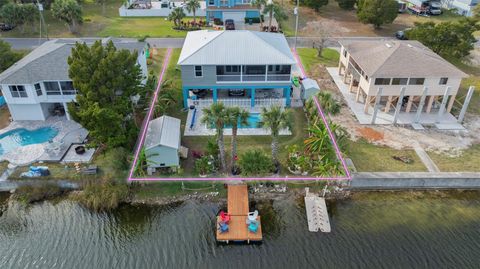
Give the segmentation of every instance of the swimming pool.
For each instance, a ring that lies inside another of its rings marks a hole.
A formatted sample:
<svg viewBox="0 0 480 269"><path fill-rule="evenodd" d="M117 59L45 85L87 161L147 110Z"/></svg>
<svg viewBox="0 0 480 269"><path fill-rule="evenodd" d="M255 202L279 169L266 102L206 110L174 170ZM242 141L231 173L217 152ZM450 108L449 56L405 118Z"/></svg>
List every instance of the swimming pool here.
<svg viewBox="0 0 480 269"><path fill-rule="evenodd" d="M20 128L12 130L0 135L0 156L15 149L19 147L34 144L38 144L46 142L51 140L58 134L58 130L52 127L45 127L33 130L28 130L24 128Z"/></svg>
<svg viewBox="0 0 480 269"><path fill-rule="evenodd" d="M252 128L261 128L258 125L261 119L261 117L260 113L250 113L249 117L247 119L247 123L248 124L244 125L239 124L238 127L239 129ZM225 125L225 129L230 129L233 127L230 125ZM211 124L210 129L214 129L215 127L216 126L212 125Z"/></svg>

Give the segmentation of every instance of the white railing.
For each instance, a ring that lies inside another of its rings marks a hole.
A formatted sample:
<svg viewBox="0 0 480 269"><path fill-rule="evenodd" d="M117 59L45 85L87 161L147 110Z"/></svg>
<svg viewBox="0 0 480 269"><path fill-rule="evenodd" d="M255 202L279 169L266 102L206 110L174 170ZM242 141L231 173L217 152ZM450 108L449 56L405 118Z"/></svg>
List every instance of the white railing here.
<svg viewBox="0 0 480 269"><path fill-rule="evenodd" d="M286 98L263 98L261 99L255 99L254 103L255 107L261 107L280 106L282 107L286 105ZM222 99L217 99L217 102L221 102L227 107L251 107L251 98L232 98L226 99L220 98ZM199 108L208 107L214 103L212 99L202 99L194 100L188 99L188 106L195 106Z"/></svg>
<svg viewBox="0 0 480 269"><path fill-rule="evenodd" d="M290 81L290 74L270 74L266 75L264 74L252 75L248 75L242 74L244 75L217 75L217 82L247 82L268 81Z"/></svg>
<svg viewBox="0 0 480 269"><path fill-rule="evenodd" d="M270 81L290 81L290 74L268 74L267 76L267 80Z"/></svg>

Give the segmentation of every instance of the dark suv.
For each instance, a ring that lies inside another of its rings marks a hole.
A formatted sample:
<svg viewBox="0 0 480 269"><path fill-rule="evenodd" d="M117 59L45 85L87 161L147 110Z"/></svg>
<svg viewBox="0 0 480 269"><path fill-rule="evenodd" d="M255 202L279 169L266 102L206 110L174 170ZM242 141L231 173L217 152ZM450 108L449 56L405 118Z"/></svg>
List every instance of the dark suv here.
<svg viewBox="0 0 480 269"><path fill-rule="evenodd" d="M0 23L0 31L9 31L13 29L15 27L12 25L4 23Z"/></svg>
<svg viewBox="0 0 480 269"><path fill-rule="evenodd" d="M235 26L234 21L233 19L228 19L226 20L225 21L225 30L235 30Z"/></svg>

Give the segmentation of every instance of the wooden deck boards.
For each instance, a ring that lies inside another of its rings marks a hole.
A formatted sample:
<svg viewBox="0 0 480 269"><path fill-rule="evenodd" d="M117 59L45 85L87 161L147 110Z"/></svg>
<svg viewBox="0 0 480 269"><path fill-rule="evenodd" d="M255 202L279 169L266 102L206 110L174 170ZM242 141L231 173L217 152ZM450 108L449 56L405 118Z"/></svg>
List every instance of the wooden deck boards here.
<svg viewBox="0 0 480 269"><path fill-rule="evenodd" d="M262 241L262 233L260 216L256 217L259 223L259 227L257 233L250 232L246 223L248 217L249 209L248 192L247 185L228 185L228 212L230 215L229 228L229 232L220 233L219 228L220 217L217 215L216 235L217 241L227 242L232 241L244 241L248 242L253 241Z"/></svg>

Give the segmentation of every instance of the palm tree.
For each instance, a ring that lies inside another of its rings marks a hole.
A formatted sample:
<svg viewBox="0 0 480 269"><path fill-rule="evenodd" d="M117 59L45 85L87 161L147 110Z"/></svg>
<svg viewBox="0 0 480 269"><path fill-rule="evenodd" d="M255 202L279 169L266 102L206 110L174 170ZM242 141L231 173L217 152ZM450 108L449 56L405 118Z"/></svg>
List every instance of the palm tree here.
<svg viewBox="0 0 480 269"><path fill-rule="evenodd" d="M287 18L286 14L284 13L283 8L279 5L275 3L271 0L269 0L269 1L265 6L263 10L264 15L265 14L268 14L269 18L268 32L269 31L271 31L272 20L274 15L278 22Z"/></svg>
<svg viewBox="0 0 480 269"><path fill-rule="evenodd" d="M290 130L291 128L291 114L290 110L284 110L278 106L273 106L269 108L271 109L262 108L261 117L259 124L262 127L270 130L271 132L272 141L271 145L272 149L272 156L274 164L278 166L278 138L280 130L286 128Z"/></svg>
<svg viewBox="0 0 480 269"><path fill-rule="evenodd" d="M305 149L307 153L319 156L319 155L328 157L328 159L336 159L336 155L327 129L323 123L314 123L309 126L307 130L310 136L304 141ZM347 136L347 132L344 128L337 124L330 122L329 125L332 132L335 137L337 144L341 149L344 147Z"/></svg>
<svg viewBox="0 0 480 269"><path fill-rule="evenodd" d="M156 117L164 115L168 109L170 107L177 102L176 98L174 94L171 90L161 90L157 98L157 101L154 108L154 113Z"/></svg>
<svg viewBox="0 0 480 269"><path fill-rule="evenodd" d="M250 2L251 6L253 6L257 8L260 15L262 7L266 5L266 0L253 0ZM260 27L263 31L263 21L261 15L260 18Z"/></svg>
<svg viewBox="0 0 480 269"><path fill-rule="evenodd" d="M181 25L180 24L182 20L186 15L181 7L177 7L169 14L168 19L169 21L173 21L175 26Z"/></svg>
<svg viewBox="0 0 480 269"><path fill-rule="evenodd" d="M236 165L237 153L237 139L238 125L248 125L248 118L250 114L247 110L237 107L227 108L227 119L226 124L230 125L232 126L231 149L231 168L233 172L237 169Z"/></svg>
<svg viewBox="0 0 480 269"><path fill-rule="evenodd" d="M188 0L186 4L186 10L191 13L193 14L193 21L195 25L196 23L196 10L200 8L201 7L200 4L199 0Z"/></svg>
<svg viewBox="0 0 480 269"><path fill-rule="evenodd" d="M225 150L223 133L225 124L227 119L227 111L223 103L220 102L212 104L209 108L203 108L203 115L201 121L203 123L209 125L213 124L215 126L217 143L219 148L219 157L221 165L222 171L226 171L226 165Z"/></svg>
<svg viewBox="0 0 480 269"><path fill-rule="evenodd" d="M335 115L339 113L341 107L339 103L334 99L331 93L322 91L317 94L317 97L320 105L324 112L328 114Z"/></svg>

